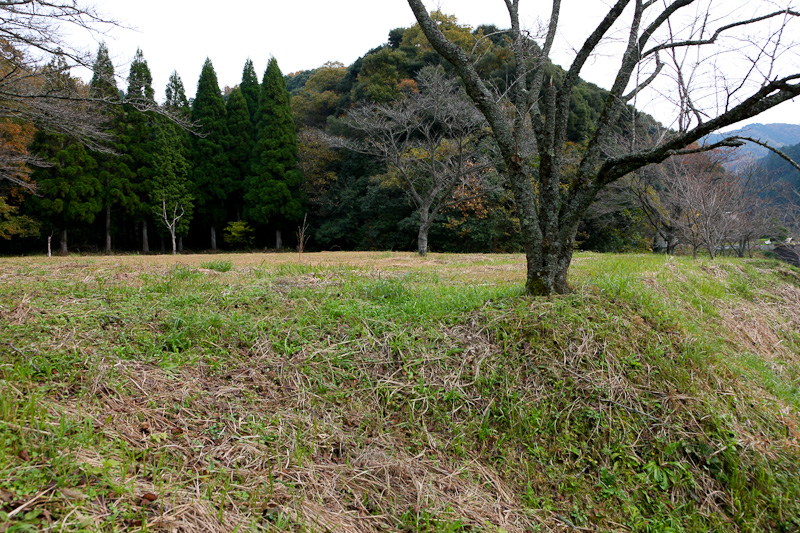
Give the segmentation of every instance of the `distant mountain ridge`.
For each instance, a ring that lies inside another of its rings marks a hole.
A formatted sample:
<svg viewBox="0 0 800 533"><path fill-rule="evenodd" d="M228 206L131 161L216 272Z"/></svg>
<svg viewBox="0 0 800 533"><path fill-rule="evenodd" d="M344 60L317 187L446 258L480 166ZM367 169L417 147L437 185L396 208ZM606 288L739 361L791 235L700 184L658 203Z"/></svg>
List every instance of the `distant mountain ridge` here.
<svg viewBox="0 0 800 533"><path fill-rule="evenodd" d="M759 166L762 172L772 180L778 183L782 181L787 183L790 187L796 191L800 191L800 172L783 159L773 152L771 152L759 161ZM792 145L788 145L781 147L781 151L795 162L800 161L800 143Z"/></svg>
<svg viewBox="0 0 800 533"><path fill-rule="evenodd" d="M717 142L723 138L738 135L749 137L762 141L776 148L793 145L800 144L800 125L780 123L768 124L755 123L747 125L740 129L721 133L711 134L705 138L705 142L709 144ZM729 164L734 168L745 163L764 158L771 153L768 149L753 143L749 143L737 149L734 160Z"/></svg>

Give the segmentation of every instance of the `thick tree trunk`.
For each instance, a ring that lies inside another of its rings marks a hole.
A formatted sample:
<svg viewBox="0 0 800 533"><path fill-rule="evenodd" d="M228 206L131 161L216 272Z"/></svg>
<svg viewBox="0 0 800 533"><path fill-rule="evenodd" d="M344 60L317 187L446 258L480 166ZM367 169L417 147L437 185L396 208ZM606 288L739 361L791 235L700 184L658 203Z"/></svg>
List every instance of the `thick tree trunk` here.
<svg viewBox="0 0 800 533"><path fill-rule="evenodd" d="M67 255L68 253L67 231L66 229L62 229L60 239L60 254L63 255Z"/></svg>
<svg viewBox="0 0 800 533"><path fill-rule="evenodd" d="M418 234L418 254L423 257L428 253L428 237L431 221L428 213L424 209L420 209L420 224Z"/></svg>
<svg viewBox="0 0 800 533"><path fill-rule="evenodd" d="M429 230L426 226L421 225L419 229L418 238L418 254L423 257L426 256L428 249L428 234Z"/></svg>
<svg viewBox="0 0 800 533"><path fill-rule="evenodd" d="M540 246L536 246L531 250L526 246L531 251L526 251L527 269L526 290L528 294L535 296L547 296L555 294L569 294L567 279L568 270L572 259L576 228L552 237L552 240L545 238ZM552 245L546 244L553 241Z"/></svg>
<svg viewBox="0 0 800 533"><path fill-rule="evenodd" d="M676 248L679 244L679 240L673 236L671 234L669 237L667 248L667 254L670 255L674 255Z"/></svg>
<svg viewBox="0 0 800 533"><path fill-rule="evenodd" d="M148 232L147 221L143 219L142 224L142 250L143 254L147 254L150 252L149 245Z"/></svg>
<svg viewBox="0 0 800 533"><path fill-rule="evenodd" d="M212 224L210 232L211 247L211 250L215 251L217 250L216 231L214 226Z"/></svg>
<svg viewBox="0 0 800 533"><path fill-rule="evenodd" d="M106 205L106 212L105 229L106 233L105 244L105 254L110 256L111 252L111 247L112 243L111 238L111 207L110 203Z"/></svg>
<svg viewBox="0 0 800 533"><path fill-rule="evenodd" d="M567 272L573 255L574 241L580 217L576 214L564 214L563 218L557 209L547 213L548 207L543 207L539 213L536 209L535 191L530 179L523 171L519 160L509 156L506 160L509 170L509 176L517 208L517 214L520 221L527 266L526 292L533 296L545 296L568 293ZM551 197L550 202L558 202Z"/></svg>
<svg viewBox="0 0 800 533"><path fill-rule="evenodd" d="M176 236L174 231L175 230L171 231L172 255L176 255L177 251L176 240Z"/></svg>
<svg viewBox="0 0 800 533"><path fill-rule="evenodd" d="M282 241L281 232L280 230L276 230L276 251L280 251L282 247Z"/></svg>

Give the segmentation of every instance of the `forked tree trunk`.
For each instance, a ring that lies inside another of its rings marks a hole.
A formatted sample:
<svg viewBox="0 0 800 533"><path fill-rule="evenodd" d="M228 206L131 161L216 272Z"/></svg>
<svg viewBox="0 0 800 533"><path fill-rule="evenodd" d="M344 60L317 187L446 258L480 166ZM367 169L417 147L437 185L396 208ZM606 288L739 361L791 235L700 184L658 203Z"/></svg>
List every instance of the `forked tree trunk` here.
<svg viewBox="0 0 800 533"><path fill-rule="evenodd" d="M555 294L565 294L569 292L569 288L567 282L567 275L572 253L570 253L568 258L564 256L561 257L553 256L544 261L532 261L528 260L528 265L526 285L526 289L529 294L537 296L543 296Z"/></svg>
<svg viewBox="0 0 800 533"><path fill-rule="evenodd" d="M542 209L537 211L534 197L536 193L531 181L522 168L521 160L514 157L505 157L508 167L509 180L516 200L516 210L520 223L527 266L526 290L528 294L535 296L545 296L568 293L567 272L573 255L575 238L580 220L579 207L564 211ZM543 202L557 203L558 199L557 189L552 185L549 194L541 193ZM591 203L593 196L585 195L584 203ZM543 167L542 172L553 171Z"/></svg>
<svg viewBox="0 0 800 533"><path fill-rule="evenodd" d="M747 250L747 247L748 239L742 236L739 240L738 246L736 249L737 257L744 258Z"/></svg>
<svg viewBox="0 0 800 533"><path fill-rule="evenodd" d="M577 231L577 226L569 230L560 232L555 235L547 235L537 243L534 239L527 238L525 243L527 269L526 290L529 294L537 296L544 296L556 294L565 294L569 292L567 281L568 270L573 256L575 235Z"/></svg>

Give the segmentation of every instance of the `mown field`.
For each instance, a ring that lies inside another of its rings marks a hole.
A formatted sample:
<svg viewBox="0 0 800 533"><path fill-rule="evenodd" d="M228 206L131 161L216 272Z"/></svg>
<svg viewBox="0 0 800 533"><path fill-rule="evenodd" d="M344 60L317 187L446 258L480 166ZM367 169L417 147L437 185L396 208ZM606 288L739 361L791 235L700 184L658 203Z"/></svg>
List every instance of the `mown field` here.
<svg viewBox="0 0 800 533"><path fill-rule="evenodd" d="M432 531L800 531L800 270L764 259L706 261L650 255L577 255L571 273L572 295L536 300L523 296L524 261L519 255L431 255L425 259L402 253L325 253L317 254L23 258L0 258L0 531Z"/></svg>

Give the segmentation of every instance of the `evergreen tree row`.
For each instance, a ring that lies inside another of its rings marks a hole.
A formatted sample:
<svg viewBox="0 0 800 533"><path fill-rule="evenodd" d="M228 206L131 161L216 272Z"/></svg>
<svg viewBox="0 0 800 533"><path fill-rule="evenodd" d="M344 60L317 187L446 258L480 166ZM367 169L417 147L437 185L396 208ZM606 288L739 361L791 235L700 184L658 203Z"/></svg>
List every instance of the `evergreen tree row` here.
<svg viewBox="0 0 800 533"><path fill-rule="evenodd" d="M153 238L157 238L164 249L171 238L198 249L216 249L225 228L235 236L237 225L254 229L257 242L247 243L265 246L269 237L303 216L302 175L297 167L297 144L288 91L276 60L271 58L260 84L251 60L246 61L241 84L223 98L212 62L205 60L193 102L188 101L182 80L176 72L169 77L164 104L156 105L151 73L141 50L137 50L129 71L127 88L120 92L107 46L100 45L88 91L93 98L123 103L106 107L108 133L112 141L103 149L92 150L61 135L37 131L31 149L50 164L34 171L39 194L25 203L25 212L39 221L45 230L59 236L61 252L68 253L70 240L80 243L83 249L151 251Z"/></svg>

